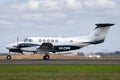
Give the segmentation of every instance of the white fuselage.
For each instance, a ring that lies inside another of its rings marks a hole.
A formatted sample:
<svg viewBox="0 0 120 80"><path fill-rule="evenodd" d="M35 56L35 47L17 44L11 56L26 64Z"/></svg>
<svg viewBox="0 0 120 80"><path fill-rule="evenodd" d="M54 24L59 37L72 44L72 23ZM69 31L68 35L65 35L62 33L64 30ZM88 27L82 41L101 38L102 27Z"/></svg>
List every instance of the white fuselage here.
<svg viewBox="0 0 120 80"><path fill-rule="evenodd" d="M51 52L56 52L67 51L79 49L89 45L93 45L98 44L104 42L105 38L110 27L111 26L115 24L111 24L107 23L105 24L96 24L97 26L92 33L91 32L88 36L78 37L72 37L68 38L56 37L29 37L20 42L12 43L14 44L7 45L7 49L9 49L9 51L14 52L21 52L25 51L30 52L42 52L46 53Z"/></svg>
<svg viewBox="0 0 120 80"><path fill-rule="evenodd" d="M50 37L30 37L23 40L23 41L11 44L7 46L7 49L17 49L18 44L19 46L22 51L31 52L37 51L37 47L38 48L44 43L50 43L54 46L52 47L56 47L58 49L54 52L64 51L67 51L81 48L90 44L86 43L83 43L83 41L87 41L87 40L80 38L82 39L78 38L80 39L74 38L64 38L58 37L60 38Z"/></svg>

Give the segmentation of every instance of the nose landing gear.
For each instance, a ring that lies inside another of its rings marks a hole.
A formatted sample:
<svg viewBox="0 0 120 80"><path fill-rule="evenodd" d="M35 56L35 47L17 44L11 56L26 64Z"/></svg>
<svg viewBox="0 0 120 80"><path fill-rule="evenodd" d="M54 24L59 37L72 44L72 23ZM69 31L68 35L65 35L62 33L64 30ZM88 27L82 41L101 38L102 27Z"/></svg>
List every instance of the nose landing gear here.
<svg viewBox="0 0 120 80"><path fill-rule="evenodd" d="M8 54L6 57L7 60L11 60L12 58L10 54L10 50Z"/></svg>
<svg viewBox="0 0 120 80"><path fill-rule="evenodd" d="M11 60L12 59L11 55L7 55L6 59L7 57L7 60Z"/></svg>

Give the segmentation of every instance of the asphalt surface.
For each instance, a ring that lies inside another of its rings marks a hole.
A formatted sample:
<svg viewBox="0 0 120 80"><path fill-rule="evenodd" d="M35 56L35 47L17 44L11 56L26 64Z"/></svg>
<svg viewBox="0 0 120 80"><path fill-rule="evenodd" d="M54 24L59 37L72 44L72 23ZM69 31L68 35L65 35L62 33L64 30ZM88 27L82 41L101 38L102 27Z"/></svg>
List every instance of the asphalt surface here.
<svg viewBox="0 0 120 80"><path fill-rule="evenodd" d="M29 59L27 60L0 60L0 65L10 65L8 64L13 65L47 65L52 64L50 65L55 64L106 64L104 65L108 64L109 66L109 64L120 65L120 60L103 60L91 59L93 60L89 59L85 59L73 60L47 60L33 59Z"/></svg>

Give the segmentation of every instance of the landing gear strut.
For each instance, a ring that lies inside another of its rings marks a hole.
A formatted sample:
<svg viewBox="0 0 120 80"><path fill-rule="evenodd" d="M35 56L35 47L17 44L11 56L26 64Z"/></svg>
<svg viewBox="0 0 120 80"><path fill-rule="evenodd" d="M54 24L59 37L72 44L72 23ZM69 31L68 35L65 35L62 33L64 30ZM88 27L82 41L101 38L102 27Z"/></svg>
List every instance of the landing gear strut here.
<svg viewBox="0 0 120 80"><path fill-rule="evenodd" d="M43 57L43 60L49 60L50 58L51 57L47 54L46 53Z"/></svg>
<svg viewBox="0 0 120 80"><path fill-rule="evenodd" d="M10 50L9 53L6 58L8 59L6 60L11 60L12 58L10 54Z"/></svg>

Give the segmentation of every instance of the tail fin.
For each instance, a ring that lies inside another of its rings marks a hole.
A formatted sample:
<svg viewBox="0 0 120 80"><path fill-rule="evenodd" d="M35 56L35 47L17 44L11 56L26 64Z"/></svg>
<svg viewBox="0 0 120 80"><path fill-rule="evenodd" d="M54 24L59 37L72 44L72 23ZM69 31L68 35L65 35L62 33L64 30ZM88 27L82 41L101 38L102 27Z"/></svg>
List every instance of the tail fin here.
<svg viewBox="0 0 120 80"><path fill-rule="evenodd" d="M95 28L93 32L89 35L89 39L93 41L102 41L100 40L104 41L109 29L111 28L109 27L115 25L113 24L107 23L103 23L101 24L96 24L97 27Z"/></svg>

